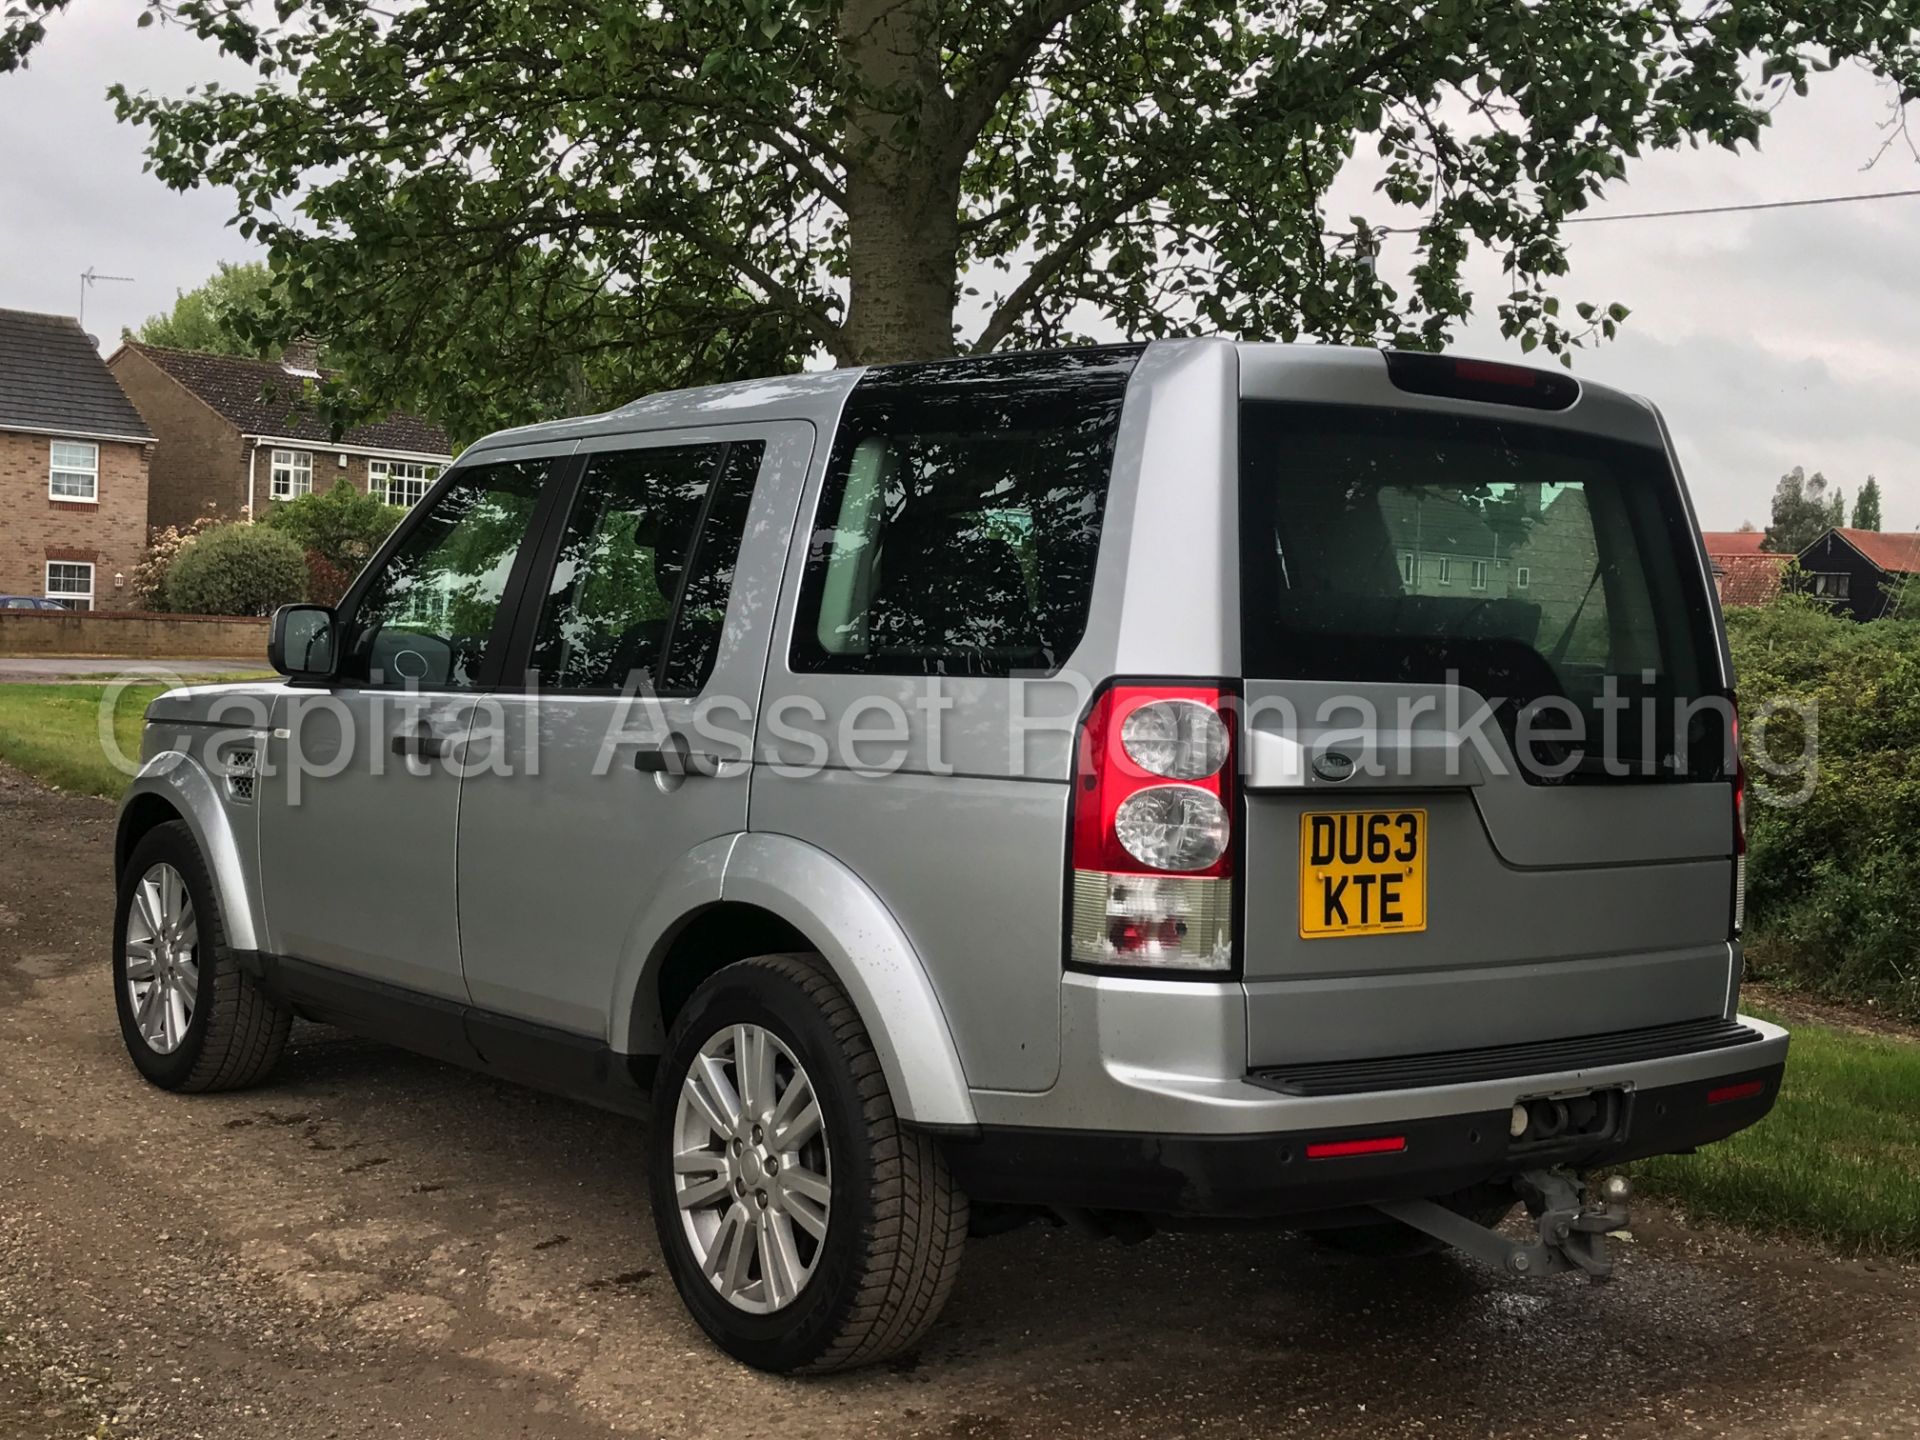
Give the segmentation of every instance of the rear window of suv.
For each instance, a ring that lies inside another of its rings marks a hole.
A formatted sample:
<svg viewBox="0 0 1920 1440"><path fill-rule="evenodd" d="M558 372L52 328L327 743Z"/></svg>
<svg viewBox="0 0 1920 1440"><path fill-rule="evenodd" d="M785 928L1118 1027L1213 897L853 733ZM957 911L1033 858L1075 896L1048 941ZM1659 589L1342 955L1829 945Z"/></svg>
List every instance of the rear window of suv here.
<svg viewBox="0 0 1920 1440"><path fill-rule="evenodd" d="M1138 347L1111 347L1053 354L1014 355L878 369L864 376L848 399L836 436L815 522L790 660L795 672L984 676L1053 672L1084 634L1122 403Z"/></svg>
<svg viewBox="0 0 1920 1440"><path fill-rule="evenodd" d="M1464 686L1491 702L1511 741L1521 712L1535 706L1528 779L1708 778L1723 765L1723 721L1703 701L1717 693L1710 610L1678 484L1661 450L1554 428L1475 415L1250 400L1241 407L1242 655L1249 677ZM1578 739L1535 740L1576 726Z"/></svg>

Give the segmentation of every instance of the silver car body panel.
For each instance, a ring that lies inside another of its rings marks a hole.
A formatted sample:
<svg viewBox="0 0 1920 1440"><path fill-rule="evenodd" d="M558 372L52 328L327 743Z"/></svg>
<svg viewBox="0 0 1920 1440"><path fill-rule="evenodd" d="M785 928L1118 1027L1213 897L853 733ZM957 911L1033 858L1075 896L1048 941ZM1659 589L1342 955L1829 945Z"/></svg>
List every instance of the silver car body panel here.
<svg viewBox="0 0 1920 1440"><path fill-rule="evenodd" d="M147 760L130 784L120 804L123 823L140 810L143 802L161 801L188 827L205 861L218 897L229 942L235 949L256 949L259 926L252 812L235 815L221 786L194 754L166 750Z"/></svg>
<svg viewBox="0 0 1920 1440"><path fill-rule="evenodd" d="M739 838L728 857L722 897L768 910L816 941L864 1020L899 1114L923 1125L966 1126L976 1121L971 1096L939 996L921 960L878 894L835 857L795 837L755 832Z"/></svg>
<svg viewBox="0 0 1920 1440"><path fill-rule="evenodd" d="M608 993L637 923L682 857L747 828L749 788L744 774L766 661L769 623L816 434L808 422L747 422L584 437L574 449L577 455L746 441L764 444L713 670L700 696L660 696L652 704L618 695L549 690L536 696L506 691L492 698L502 724L504 773L472 773L462 785L458 823L458 906L462 961L471 1002L480 1007L602 1039L608 1035ZM732 763L720 775L667 778L635 769L636 746L662 739L662 730L688 733L701 752ZM550 959L555 932L565 933L568 955L563 964Z"/></svg>
<svg viewBox="0 0 1920 1440"><path fill-rule="evenodd" d="M1260 397L1448 412L1498 408L1401 392L1375 351L1173 340L1147 346L1127 382L1085 634L1059 676L1019 680L921 678L795 673L788 663L804 567L840 410L863 371L816 373L651 397L611 412L491 435L464 451L456 467L734 431L769 434L811 428L806 457L764 467L753 513L766 553L746 547L727 617L735 679L761 699L741 777L688 779L677 793L616 765L595 799L555 789L534 823L474 789L392 820L388 811L321 824L260 875L254 811L237 819L204 769L144 772L129 795L165 797L203 837L238 944L283 949L604 1041L617 1054L654 1055L665 1041L655 996L663 956L689 919L719 903L756 905L817 945L862 1013L901 1116L931 1126L1008 1125L1205 1134L1253 1133L1503 1107L1515 1092L1588 1085L1663 1085L1779 1059L1787 1037L1771 1025L1734 1062L1717 1053L1506 1082L1307 1101L1247 1083L1250 1063L1387 1054L1576 1032L1540 1014L1577 1009L1603 1027L1732 1010L1739 972L1714 871L1725 866L1731 818L1717 795L1669 796L1656 823L1621 793L1597 788L1551 814L1525 789L1495 784L1479 745L1506 741L1444 724L1445 704L1380 737L1415 752L1413 780L1462 845L1449 848L1448 900L1435 873L1434 923L1494 892L1534 931L1558 917L1564 944L1432 946L1413 959L1400 936L1336 940L1329 956L1289 941L1296 892L1285 852L1266 853L1302 808L1331 798L1306 761L1335 728L1310 719L1319 696L1311 682L1248 679L1247 789L1279 822L1248 835L1245 978L1201 982L1063 973L1064 843L1074 730L1094 683L1115 676L1240 677L1239 404ZM388 913L381 957L307 891L380 907L373 868L338 853L377 830L383 845L438 847L450 918L438 940ZM1569 410L1527 413L1524 422L1672 450L1659 414L1644 401L1586 384ZM786 771L817 755L809 737L869 728L877 749L904 748L905 763L878 777L845 760L803 777ZM561 754L581 750L599 701L556 710ZM509 883L534 865L580 882L530 901ZM152 714L187 722L207 715L206 690L164 696ZM1260 723L1258 699L1291 702L1309 720L1290 736ZM447 970L461 929L497 944L491 959ZM699 823L648 824L697 793ZM1637 891L1630 896L1601 878L1629 859ZM1357 775L1343 804L1388 784ZM903 731L882 724L876 700L905 715ZM1581 934L1587 915L1606 920L1605 940ZM284 705L288 686L259 689Z"/></svg>
<svg viewBox="0 0 1920 1440"><path fill-rule="evenodd" d="M1073 975L1062 983L1062 1071L1057 1085L1044 1095L974 1091L974 1104L981 1125L1119 1131L1152 1135L1234 1135L1376 1125L1470 1112L1507 1111L1519 1097L1617 1086L1650 1090L1778 1064L1786 1057L1788 1033L1764 1021L1741 1017L1761 1038L1735 1050L1680 1056L1625 1065L1542 1073L1494 1081L1326 1097L1292 1097L1247 1082L1245 997L1237 984Z"/></svg>

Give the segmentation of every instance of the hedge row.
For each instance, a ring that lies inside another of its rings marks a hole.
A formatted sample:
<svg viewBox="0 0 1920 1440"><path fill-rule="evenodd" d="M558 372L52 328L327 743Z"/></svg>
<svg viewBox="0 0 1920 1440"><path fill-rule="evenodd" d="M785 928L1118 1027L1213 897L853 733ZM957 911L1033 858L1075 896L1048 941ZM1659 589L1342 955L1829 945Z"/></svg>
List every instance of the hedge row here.
<svg viewBox="0 0 1920 1440"><path fill-rule="evenodd" d="M1743 720L1743 745L1749 770L1748 972L1758 978L1920 1019L1920 701L1920 621L1900 620L1859 624L1835 617L1805 597L1788 595L1763 608L1733 610L1728 618Z"/></svg>

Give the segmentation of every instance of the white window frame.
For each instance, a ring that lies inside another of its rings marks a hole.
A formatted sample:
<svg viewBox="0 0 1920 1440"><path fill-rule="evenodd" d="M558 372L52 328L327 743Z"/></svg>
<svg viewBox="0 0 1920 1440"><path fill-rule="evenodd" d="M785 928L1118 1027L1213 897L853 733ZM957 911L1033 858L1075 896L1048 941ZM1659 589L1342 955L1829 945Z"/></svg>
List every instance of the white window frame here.
<svg viewBox="0 0 1920 1440"><path fill-rule="evenodd" d="M48 492L51 499L62 503L97 504L99 495L99 445L89 441L54 439L50 445ZM55 488L61 477L84 477L86 488L83 494ZM84 465L74 463L76 451L90 452L89 462ZM61 453L63 448L69 452L63 465Z"/></svg>
<svg viewBox="0 0 1920 1440"><path fill-rule="evenodd" d="M371 458L368 462L368 492L379 495L385 503L410 508L421 500L439 477L443 467L424 462ZM398 479L401 497L410 489L418 488L411 498L395 498L395 483Z"/></svg>
<svg viewBox="0 0 1920 1440"><path fill-rule="evenodd" d="M1471 562L1471 579L1470 588L1474 591L1485 591L1488 587L1490 571L1490 561L1476 559Z"/></svg>
<svg viewBox="0 0 1920 1440"><path fill-rule="evenodd" d="M1410 589L1417 585L1419 572L1419 552L1403 552L1401 556L1401 569L1403 584Z"/></svg>
<svg viewBox="0 0 1920 1440"><path fill-rule="evenodd" d="M49 560L45 562L43 593L46 598L60 601L66 608L77 611L90 611L94 608L96 569L94 562L63 560ZM53 588L55 566L86 570L86 591Z"/></svg>
<svg viewBox="0 0 1920 1440"><path fill-rule="evenodd" d="M313 451L275 448L270 455L270 500L288 500L313 493Z"/></svg>
<svg viewBox="0 0 1920 1440"><path fill-rule="evenodd" d="M1436 578L1438 585L1451 586L1451 556L1442 556L1437 559Z"/></svg>
<svg viewBox="0 0 1920 1440"><path fill-rule="evenodd" d="M1530 566L1520 566L1516 568L1515 577L1516 588L1523 591L1530 589Z"/></svg>

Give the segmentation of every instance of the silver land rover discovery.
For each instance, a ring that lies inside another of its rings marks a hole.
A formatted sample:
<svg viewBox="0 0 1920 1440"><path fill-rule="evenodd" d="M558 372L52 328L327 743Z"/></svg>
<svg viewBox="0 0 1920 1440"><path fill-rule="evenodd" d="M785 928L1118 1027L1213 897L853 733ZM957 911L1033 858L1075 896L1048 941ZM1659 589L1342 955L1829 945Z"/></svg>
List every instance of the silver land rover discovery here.
<svg viewBox="0 0 1920 1440"><path fill-rule="evenodd" d="M912 1346L941 1311L967 1238L1036 1215L1122 1236L1196 1220L1271 1221L1353 1249L1389 1252L1448 1242L1520 1278L1609 1269L1604 1234L1626 1224L1627 1181L1586 1189L1586 1172L1718 1140L1760 1120L1779 1091L1787 1034L1738 1014L1744 840L1731 673L1708 568L1663 422L1650 404L1567 375L1432 355L1188 340L810 374L650 397L607 414L505 432L469 447L401 523L335 609L291 605L273 618L274 683L180 689L155 701L118 829L114 991L132 1060L157 1086L204 1092L262 1081L299 1015L650 1118L644 1165L665 1260L694 1319L733 1356L773 1371L831 1371Z"/></svg>

